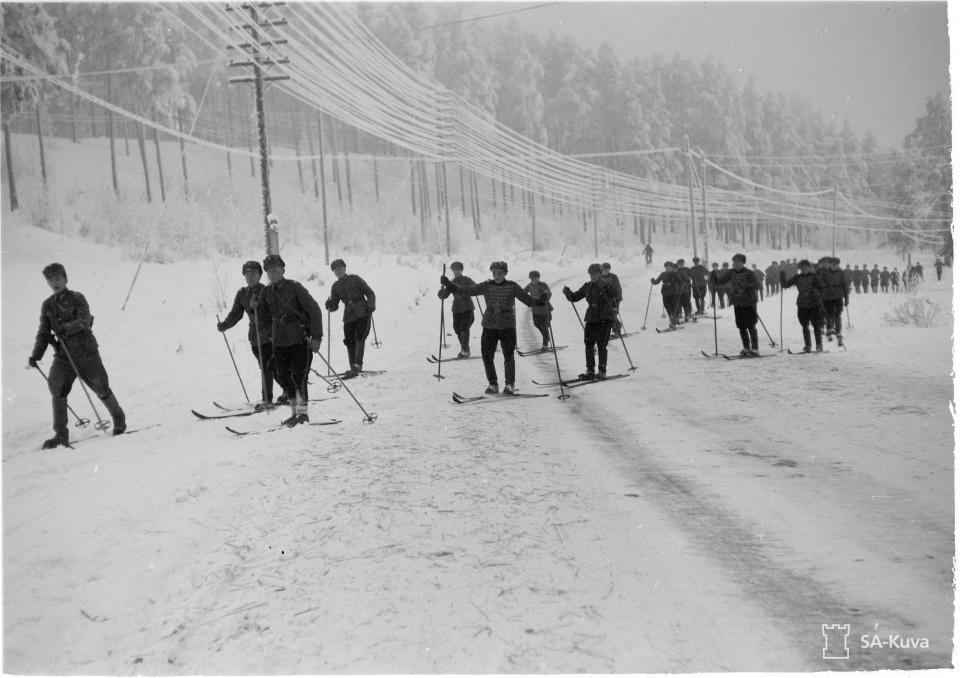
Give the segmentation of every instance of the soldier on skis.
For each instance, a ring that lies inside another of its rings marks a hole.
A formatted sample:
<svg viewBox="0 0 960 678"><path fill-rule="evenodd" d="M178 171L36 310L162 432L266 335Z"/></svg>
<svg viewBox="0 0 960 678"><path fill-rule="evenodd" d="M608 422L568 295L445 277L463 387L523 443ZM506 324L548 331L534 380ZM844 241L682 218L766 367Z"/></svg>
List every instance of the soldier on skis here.
<svg viewBox="0 0 960 678"><path fill-rule="evenodd" d="M650 278L651 285L662 284L661 293L663 305L669 317L669 329L676 329L679 321L678 317L679 311L679 298L681 282L676 270L675 264L671 261L664 262L664 271L656 278Z"/></svg>
<svg viewBox="0 0 960 678"><path fill-rule="evenodd" d="M470 331L475 320L474 311L474 302L470 296L462 293L454 293L442 286L438 292L438 297L444 299L453 294L454 298L451 307L453 322L453 330L460 344L460 351L456 357L460 358L470 358ZM463 264L455 260L450 266L453 276L454 284L468 286L475 284L473 280L467 276L463 275Z"/></svg>
<svg viewBox="0 0 960 678"><path fill-rule="evenodd" d="M286 393L291 395L291 416L282 423L291 426L309 422L308 409L308 378L314 352L319 352L323 335L322 312L316 301L299 282L285 278L285 263L279 254L271 254L264 259L263 265L271 284L263 290L261 300L250 302L256 310L261 304L272 318L271 337L277 379Z"/></svg>
<svg viewBox="0 0 960 678"><path fill-rule="evenodd" d="M758 338L756 326L758 321L757 306L757 293L760 286L752 270L746 268L746 256L738 252L732 257L733 269L710 273L717 286L726 285L730 304L734 309L736 326L739 331L743 346L740 357L754 357L758 355Z"/></svg>
<svg viewBox="0 0 960 678"><path fill-rule="evenodd" d="M346 263L341 259L337 259L331 263L331 269L338 279L331 287L330 295L325 304L327 310L331 312L336 311L341 300L344 304L343 321L344 343L348 353L349 368L344 377L356 377L363 369L365 343L371 328L372 314L376 309L376 297L374 292L360 276L346 273Z"/></svg>
<svg viewBox="0 0 960 678"><path fill-rule="evenodd" d="M259 261L248 261L242 265L242 273L247 284L237 291L231 310L225 318L217 324L217 330L223 332L235 326L246 312L249 319L248 339L253 354L261 368L261 382L262 400L254 407L257 411L270 408L273 403L273 383L276 378L274 366L273 346L271 337L272 319L269 311L259 303L266 286L260 282L264 271ZM285 393L277 400L278 404L288 404L290 395Z"/></svg>
<svg viewBox="0 0 960 678"><path fill-rule="evenodd" d="M104 403L113 420L113 435L119 435L126 431L125 415L109 385L109 379L100 357L98 343L92 332L93 318L84 295L67 289L67 276L64 266L57 262L44 267L42 272L53 294L43 302L34 347L28 361L30 367L37 368L49 344L54 346L54 360L49 372L48 386L52 399L54 436L43 443L44 450L69 445L67 397L78 375Z"/></svg>
<svg viewBox="0 0 960 678"><path fill-rule="evenodd" d="M579 379L587 380L592 379L602 380L606 379L607 356L607 344L610 338L611 329L616 318L616 291L602 277L602 267L594 262L588 267L589 281L584 283L575 293L565 286L563 292L568 301L575 302L585 298L588 305L584 318L584 337L586 364L586 372L579 375ZM593 348L596 347L596 363Z"/></svg>
<svg viewBox="0 0 960 678"><path fill-rule="evenodd" d="M513 395L515 388L516 316L515 309L515 299L528 306L545 305L545 299L536 300L514 281L506 281L507 265L504 261L493 261L489 267L494 278L477 284L461 286L452 281L444 275L440 280L441 284L451 292L475 296L483 295L486 302L486 308L482 319L481 352L488 385L485 394L494 394L499 392L499 382L494 360L494 355L499 342L504 358L505 385L503 391L504 395Z"/></svg>
<svg viewBox="0 0 960 678"><path fill-rule="evenodd" d="M545 304L540 306L535 306L531 308L534 326L540 331L542 340L541 350L546 351L550 349L550 335L549 330L552 319L552 305L549 301L552 295L549 286L540 280L540 273L534 269L528 275L530 282L524 289L534 300L544 300Z"/></svg>
<svg viewBox="0 0 960 678"><path fill-rule="evenodd" d="M796 286L798 291L797 302L798 319L802 329L804 342L803 352L807 353L811 351L811 340L809 327L812 323L817 352L823 352L822 340L820 310L822 305L820 293L823 287L823 283L811 270L811 263L805 259L799 262L799 272L788 280L782 270L780 276L781 288Z"/></svg>

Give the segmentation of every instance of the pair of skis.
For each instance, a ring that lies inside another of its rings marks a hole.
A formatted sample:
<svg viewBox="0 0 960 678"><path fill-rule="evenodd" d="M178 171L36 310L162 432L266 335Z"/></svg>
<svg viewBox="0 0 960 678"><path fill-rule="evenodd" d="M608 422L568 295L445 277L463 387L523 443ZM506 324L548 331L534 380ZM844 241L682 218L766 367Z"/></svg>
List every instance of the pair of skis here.
<svg viewBox="0 0 960 678"><path fill-rule="evenodd" d="M484 402L493 402L499 400L547 397L549 394L531 394L525 393L499 394L489 394L477 396L463 396L455 392L452 395L452 399L455 404L468 404Z"/></svg>
<svg viewBox="0 0 960 678"><path fill-rule="evenodd" d="M627 374L615 374L606 376L604 379L594 378L585 379L577 378L567 380L542 383L532 379L532 383L544 387L554 387L562 385L568 389L614 380L631 376Z"/></svg>
<svg viewBox="0 0 960 678"><path fill-rule="evenodd" d="M767 354L745 355L734 355L722 354L713 355L709 354L704 351L701 351L702 355L708 358L722 357L727 360L745 360L759 358L775 357L777 354Z"/></svg>

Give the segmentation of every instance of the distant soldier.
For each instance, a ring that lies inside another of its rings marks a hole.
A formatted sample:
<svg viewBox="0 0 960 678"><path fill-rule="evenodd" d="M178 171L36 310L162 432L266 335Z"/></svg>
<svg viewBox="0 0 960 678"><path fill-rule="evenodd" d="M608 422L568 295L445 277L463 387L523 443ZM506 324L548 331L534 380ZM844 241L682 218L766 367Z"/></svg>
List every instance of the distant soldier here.
<svg viewBox="0 0 960 678"><path fill-rule="evenodd" d="M840 260L835 257L828 257L826 267L819 274L821 286L821 296L826 321L828 341L835 333L839 347L843 345L842 328L842 315L844 307L849 304L849 284L844 273L839 267Z"/></svg>
<svg viewBox="0 0 960 678"><path fill-rule="evenodd" d="M885 265L879 275L880 281L880 288L882 292L887 293L889 292L889 286L891 275L886 266Z"/></svg>
<svg viewBox="0 0 960 678"><path fill-rule="evenodd" d="M711 308L716 308L717 300L719 296L719 306L721 309L725 308L725 304L722 290L715 281L714 273L719 273L719 267L718 263L714 262L711 265L712 270L710 275L708 277L708 287L711 297Z"/></svg>
<svg viewBox="0 0 960 678"><path fill-rule="evenodd" d="M870 288L873 293L878 293L878 288L880 277L880 271L879 267L875 264L873 268L869 272Z"/></svg>
<svg viewBox="0 0 960 678"><path fill-rule="evenodd" d="M646 266L650 266L652 263L654 250L648 242L643 249L643 253L645 257Z"/></svg>
<svg viewBox="0 0 960 678"><path fill-rule="evenodd" d="M780 280L782 290L795 285L798 290L797 305L798 319L802 329L804 344L803 351L809 353L811 349L810 327L812 323L817 352L823 352L820 311L823 304L819 295L823 285L819 278L812 273L810 262L804 258L799 264L799 273L787 280L785 273L781 272Z"/></svg>
<svg viewBox="0 0 960 678"><path fill-rule="evenodd" d="M707 280L708 272L705 266L702 265L699 257L693 257L693 266L688 270L693 284L692 290L693 296L696 306L696 314L701 316L705 315L705 298L708 285Z"/></svg>
<svg viewBox="0 0 960 678"><path fill-rule="evenodd" d="M363 371L363 364L366 340L371 328L372 314L376 309L376 297L374 292L360 276L346 273L346 263L341 259L337 259L331 263L331 269L337 278L331 287L330 295L325 305L327 310L333 312L337 310L341 300L344 304L343 320L344 344L347 349L350 368L344 376L349 378L356 376Z"/></svg>
<svg viewBox="0 0 960 678"><path fill-rule="evenodd" d="M899 293L901 275L896 266L891 274L891 284L893 293Z"/></svg>
<svg viewBox="0 0 960 678"><path fill-rule="evenodd" d="M937 279L939 281L941 280L943 268L943 262L937 257L934 265L936 269Z"/></svg>
<svg viewBox="0 0 960 678"><path fill-rule="evenodd" d="M855 265L853 271L851 279L852 283L857 294L861 294L861 272L859 268L859 265Z"/></svg>
<svg viewBox="0 0 960 678"><path fill-rule="evenodd" d="M765 273L757 267L757 266L754 262L751 269L758 282L758 291L761 302L764 298L764 287Z"/></svg>
<svg viewBox="0 0 960 678"><path fill-rule="evenodd" d="M764 270L765 278L765 284L768 295L776 294L778 292L779 276L779 267L776 261L772 261L770 265Z"/></svg>
<svg viewBox="0 0 960 678"><path fill-rule="evenodd" d="M676 271L676 265L671 261L664 262L664 271L656 278L650 278L651 285L662 284L661 292L663 305L669 317L669 325L670 329L675 329L679 321L679 296L681 284L680 278Z"/></svg>
<svg viewBox="0 0 960 678"><path fill-rule="evenodd" d="M686 268L684 259L677 259L676 266L676 271L680 280L679 304L684 314L684 322L690 322L692 318L691 293L693 285L692 278L688 269Z"/></svg>

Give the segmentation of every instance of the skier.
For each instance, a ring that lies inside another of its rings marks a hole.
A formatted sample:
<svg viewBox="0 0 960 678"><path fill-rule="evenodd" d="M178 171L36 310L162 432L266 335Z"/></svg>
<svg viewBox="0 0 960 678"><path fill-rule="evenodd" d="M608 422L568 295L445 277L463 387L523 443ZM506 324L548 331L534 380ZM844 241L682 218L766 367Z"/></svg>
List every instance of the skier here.
<svg viewBox="0 0 960 678"><path fill-rule="evenodd" d="M823 285L819 278L812 273L810 262L804 258L799 264L799 273L788 280L782 271L780 276L781 288L796 286L798 290L797 304L798 310L798 319L802 329L804 342L803 352L807 353L811 352L811 340L809 327L812 323L817 352L823 352L820 313L821 302L820 291Z"/></svg>
<svg viewBox="0 0 960 678"><path fill-rule="evenodd" d="M549 286L540 280L540 273L534 269L528 275L530 282L524 289L534 300L544 299L545 304L531 307L534 326L540 331L542 338L541 350L546 351L550 349L550 337L549 330L552 319L552 312L553 308L549 301L552 295Z"/></svg>
<svg viewBox="0 0 960 678"><path fill-rule="evenodd" d="M730 304L734 307L735 321L744 347L740 354L741 357L754 357L759 355L758 348L758 338L756 326L758 321L757 306L757 293L759 284L752 270L746 268L746 256L738 252L732 258L733 268L719 273L710 273L716 283L728 286Z"/></svg>
<svg viewBox="0 0 960 678"><path fill-rule="evenodd" d="M273 349L271 336L272 318L268 310L252 306L252 302L260 300L266 286L260 282L263 272L260 261L248 261L242 265L242 272L247 284L237 291L231 310L227 316L217 324L217 330L222 333L235 326L246 312L249 318L248 338L252 352L261 368L261 402L254 407L258 411L270 408L273 404L273 383L276 377L274 368ZM277 404L288 404L290 395L285 393L278 399Z"/></svg>
<svg viewBox="0 0 960 678"><path fill-rule="evenodd" d="M707 278L708 272L705 266L702 265L699 257L693 257L692 261L694 265L690 267L689 272L693 285L692 291L696 307L696 315L702 316L705 315L705 299L707 287Z"/></svg>
<svg viewBox="0 0 960 678"><path fill-rule="evenodd" d="M859 269L859 265L855 265L853 270L852 277L852 282L855 290L857 294L861 294L861 272Z"/></svg>
<svg viewBox="0 0 960 678"><path fill-rule="evenodd" d="M611 265L605 262L601 264L602 270L602 277L613 290L616 300L616 304L613 325L611 329L611 335L619 337L622 329L620 324L619 315L619 307L622 302L623 297L621 284L617 275L611 271Z"/></svg>
<svg viewBox="0 0 960 678"><path fill-rule="evenodd" d="M274 367L277 379L290 398L291 416L283 421L283 425L292 426L308 422L308 377L312 360L312 353L320 350L323 333L322 312L317 302L299 282L285 278L285 263L279 254L270 254L262 261L270 283L263 291L260 301L253 300L250 305L259 311L261 305L272 317L271 340L273 345Z"/></svg>
<svg viewBox="0 0 960 678"><path fill-rule="evenodd" d="M880 276L880 271L876 263L873 268L869 272L870 288L873 293L878 293L878 287Z"/></svg>
<svg viewBox="0 0 960 678"><path fill-rule="evenodd" d="M757 280L758 286L758 291L761 302L764 298L764 287L765 274L762 270L758 269L757 265L754 263L751 268L752 271Z"/></svg>
<svg viewBox="0 0 960 678"><path fill-rule="evenodd" d="M689 322L696 319L692 317L691 296L691 290L693 286L693 281L689 271L685 266L685 262L682 258L677 260L676 265L676 271L679 277L680 283L680 289L678 298L680 306L684 314L684 323Z"/></svg>
<svg viewBox="0 0 960 678"><path fill-rule="evenodd" d="M53 294L43 302L34 347L28 361L30 367L37 368L49 344L54 346L54 361L49 371L48 386L52 399L54 437L43 442L42 449L51 449L60 446L69 446L68 415L68 397L75 379L79 376L103 402L113 420L113 436L126 432L125 415L109 385L109 379L101 359L97 342L92 332L93 319L87 302L82 294L67 289L67 276L64 265L53 263L43 268L42 273Z"/></svg>
<svg viewBox="0 0 960 678"><path fill-rule="evenodd" d="M568 301L575 302L586 298L588 305L584 318L584 338L586 362L586 372L579 375L579 379L591 379L602 380L606 379L607 356L607 344L610 338L612 324L615 320L616 308L616 292L603 277L602 268L599 264L593 263L588 268L590 280L582 285L576 292L572 292L569 287L564 287L563 292ZM595 363L594 347L596 347L597 358Z"/></svg>
<svg viewBox="0 0 960 678"><path fill-rule="evenodd" d="M937 279L939 281L942 279L943 263L938 256L937 257L934 265L936 269Z"/></svg>
<svg viewBox="0 0 960 678"><path fill-rule="evenodd" d="M708 275L707 282L708 287L711 297L711 308L716 308L717 298L719 296L720 309L725 308L723 293L717 286L714 281L712 274L720 272L718 263L714 262L710 265L712 266L711 275Z"/></svg>
<svg viewBox="0 0 960 678"><path fill-rule="evenodd" d="M326 310L333 312L337 310L341 299L344 303L343 322L344 337L343 342L347 349L350 368L343 376L347 378L355 377L362 371L365 343L370 331L372 314L376 307L375 293L360 276L346 273L346 263L341 259L336 259L331 264L331 269L337 278L331 287L330 295L325 304Z"/></svg>
<svg viewBox="0 0 960 678"><path fill-rule="evenodd" d="M898 293L900 285L900 273L896 266L891 274L891 284L893 293Z"/></svg>
<svg viewBox="0 0 960 678"><path fill-rule="evenodd" d="M451 305L454 332L459 340L461 349L457 356L459 358L470 358L470 330L475 320L474 311L474 302L470 296L457 292ZM450 266L455 284L464 286L475 285L474 281L467 276L463 275L463 264L455 260ZM437 295L443 300L452 294L446 287L441 287Z"/></svg>
<svg viewBox="0 0 960 678"><path fill-rule="evenodd" d="M828 341L832 341L832 335L836 333L838 346L843 346L842 326L842 318L843 310L849 303L850 286L843 271L839 269L840 259L835 257L829 257L827 267L818 275L821 285L821 297L826 318L826 332Z"/></svg>
<svg viewBox="0 0 960 678"><path fill-rule="evenodd" d="M779 268L775 260L764 270L766 290L768 296L778 293L779 273Z"/></svg>
<svg viewBox="0 0 960 678"><path fill-rule="evenodd" d="M663 305L669 317L669 329L676 329L679 321L678 317L679 313L679 298L681 283L680 277L676 271L676 267L673 262L669 261L664 263L664 271L656 278L651 278L649 282L653 285L662 283L661 293Z"/></svg>
<svg viewBox="0 0 960 678"><path fill-rule="evenodd" d="M471 285L461 286L454 283L445 276L441 277L440 283L452 292L474 296L483 295L486 301L486 308L482 320L481 353L488 384L485 394L494 394L499 392L498 377L494 363L494 356L498 342L503 352L505 378L504 395L514 394L515 374L516 329L515 299L528 306L545 305L546 301L542 299L536 300L522 289L518 283L506 280L507 264L502 261L495 261L489 266L494 279Z"/></svg>
<svg viewBox="0 0 960 678"><path fill-rule="evenodd" d="M652 264L653 256L654 251L651 245L647 243L642 251L645 257L646 266L650 266Z"/></svg>
<svg viewBox="0 0 960 678"><path fill-rule="evenodd" d="M887 293L889 292L889 286L891 275L886 266L885 265L880 273L880 288L882 292Z"/></svg>

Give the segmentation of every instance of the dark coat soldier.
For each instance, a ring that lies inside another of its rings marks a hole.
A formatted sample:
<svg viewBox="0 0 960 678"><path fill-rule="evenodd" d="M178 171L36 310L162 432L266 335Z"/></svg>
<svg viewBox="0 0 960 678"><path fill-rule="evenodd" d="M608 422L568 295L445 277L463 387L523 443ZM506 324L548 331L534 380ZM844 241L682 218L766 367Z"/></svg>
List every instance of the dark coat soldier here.
<svg viewBox="0 0 960 678"><path fill-rule="evenodd" d="M344 333L343 342L347 349L350 368L344 376L351 377L358 375L363 369L365 343L371 328L372 314L376 309L376 297L374 292L360 276L346 273L346 264L341 258L331 263L331 269L338 279L331 287L330 295L325 305L327 310L332 312L337 310L340 300L344 303L343 321Z"/></svg>
<svg viewBox="0 0 960 678"><path fill-rule="evenodd" d="M271 339L274 349L274 360L277 379L286 393L290 394L292 413L283 423L290 426L308 422L308 377L314 352L319 351L323 335L322 312L318 304L305 288L297 281L285 279L285 265L280 255L272 254L264 258L263 265L271 284L263 291L261 303L272 317ZM252 302L257 307L257 302Z"/></svg>
<svg viewBox="0 0 960 678"><path fill-rule="evenodd" d="M842 319L843 309L849 304L850 282L845 272L839 268L840 260L835 257L828 257L827 267L820 272L818 276L822 284L821 295L826 324L828 341L835 333L839 347L843 345L842 328Z"/></svg>
<svg viewBox="0 0 960 678"><path fill-rule="evenodd" d="M746 256L737 252L732 258L733 268L711 273L713 279L718 288L723 284L727 287L730 304L734 309L736 326L739 331L743 346L740 357L752 357L758 355L758 336L756 326L758 321L757 306L757 295L760 285L752 270L745 268Z"/></svg>
<svg viewBox="0 0 960 678"><path fill-rule="evenodd" d="M680 303L679 298L681 285L681 281L676 269L674 262L668 261L664 263L664 271L656 278L650 278L651 285L662 284L661 290L662 302L669 318L669 325L670 329L674 329L678 326Z"/></svg>
<svg viewBox="0 0 960 678"><path fill-rule="evenodd" d="M689 268L689 273L693 283L692 291L696 307L696 315L703 316L705 313L704 303L706 294L708 270L702 265L699 257L693 257L693 266Z"/></svg>
<svg viewBox="0 0 960 678"><path fill-rule="evenodd" d="M263 305L259 304L266 286L260 282L263 272L261 264L257 261L248 261L242 265L242 273L247 283L246 287L240 288L237 292L230 312L217 326L218 331L223 332L235 326L246 313L249 319L248 337L252 352L261 368L261 379L262 401L256 406L257 410L269 408L273 402L273 383L276 378L275 374L272 337L272 318L270 312ZM289 401L289 394L285 393L277 402L286 405Z"/></svg>
<svg viewBox="0 0 960 678"><path fill-rule="evenodd" d="M608 359L607 345L610 338L611 329L616 318L616 290L603 279L601 265L594 263L588 267L589 281L585 283L575 292L564 286L563 292L568 301L573 302L586 298L588 307L584 317L584 338L586 362L586 372L578 376L582 379L606 379L607 357ZM596 347L597 359L595 363L594 347Z"/></svg>
<svg viewBox="0 0 960 678"><path fill-rule="evenodd" d="M540 331L542 339L541 350L550 350L550 327L552 319L552 305L549 301L552 295L551 291L548 285L540 280L540 271L532 270L528 275L530 282L524 289L534 300L544 300L544 306L533 306L531 310L534 326Z"/></svg>
<svg viewBox="0 0 960 678"><path fill-rule="evenodd" d="M470 358L470 331L475 320L473 299L468 295L459 292L454 293L442 286L438 292L438 298L445 299L453 294L453 301L451 305L451 311L453 319L453 329L461 348L457 358ZM452 282L460 286L471 286L476 283L467 276L463 275L463 263L456 261L450 265L453 276Z"/></svg>
<svg viewBox="0 0 960 678"><path fill-rule="evenodd" d="M799 272L790 279L786 279L785 273L781 272L780 279L782 288L796 286L798 291L797 302L798 319L802 328L804 343L804 352L810 352L811 348L809 327L812 323L817 352L823 351L822 340L820 311L822 306L821 295L823 284L819 278L811 271L811 263L805 259L799 263Z"/></svg>
<svg viewBox="0 0 960 678"><path fill-rule="evenodd" d="M43 449L69 445L67 398L78 375L104 403L113 421L113 435L119 435L126 431L125 415L109 385L109 379L99 353L99 346L92 332L93 318L86 300L82 294L67 289L67 275L64 267L57 262L43 268L43 274L53 293L41 306L40 320L33 351L28 360L29 366L37 368L49 344L54 346L54 360L49 372L48 385L52 398L54 437L43 442Z"/></svg>

